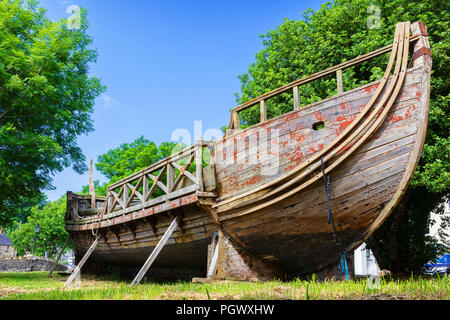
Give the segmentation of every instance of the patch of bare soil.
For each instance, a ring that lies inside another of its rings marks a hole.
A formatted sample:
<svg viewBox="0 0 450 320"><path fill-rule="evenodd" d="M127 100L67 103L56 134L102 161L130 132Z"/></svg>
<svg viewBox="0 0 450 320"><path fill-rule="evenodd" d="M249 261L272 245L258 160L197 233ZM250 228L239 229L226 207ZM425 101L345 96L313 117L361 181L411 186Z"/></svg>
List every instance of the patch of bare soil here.
<svg viewBox="0 0 450 320"><path fill-rule="evenodd" d="M408 295L396 294L389 294L383 293L385 294L375 294L363 296L362 296L358 299L362 300L408 300L410 299Z"/></svg>
<svg viewBox="0 0 450 320"><path fill-rule="evenodd" d="M9 288L0 288L0 297L5 297L11 295L17 294L28 293L33 292L30 290L22 290L14 288L15 289Z"/></svg>

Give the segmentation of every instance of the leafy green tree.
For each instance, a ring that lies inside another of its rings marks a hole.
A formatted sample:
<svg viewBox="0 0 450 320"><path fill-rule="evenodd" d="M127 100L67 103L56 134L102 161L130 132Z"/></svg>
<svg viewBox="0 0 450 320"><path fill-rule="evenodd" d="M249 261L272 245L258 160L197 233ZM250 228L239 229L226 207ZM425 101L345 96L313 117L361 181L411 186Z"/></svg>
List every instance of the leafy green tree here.
<svg viewBox="0 0 450 320"><path fill-rule="evenodd" d="M169 156L174 152L180 149L180 145L173 142L163 142L158 146L153 142L141 136L130 143L123 143L118 147L110 150L106 153L98 156L97 162L95 165L97 170L110 180L101 185L98 180L94 180L94 186L96 195L105 195L107 186L108 185L124 178L138 171L147 167L156 162ZM81 194L89 194L89 184L82 187Z"/></svg>
<svg viewBox="0 0 450 320"><path fill-rule="evenodd" d="M433 210L437 210L442 202L449 196L450 176L450 146L449 81L450 67L449 58L450 42L449 33L450 11L447 2L435 0L426 0L418 2L403 0L337 0L332 3L326 3L317 11L307 10L299 20L285 20L281 25L262 36L264 48L256 54L255 61L249 67L248 72L239 76L241 83L241 92L236 95L236 102L240 104L285 84L392 43L395 26L400 21L421 21L426 23L433 56L433 69L431 79L431 95L428 131L421 160L403 202L385 223L371 238L368 242L381 266L395 272L407 272L420 269L421 265L438 253L439 248L433 240L426 236L430 222L429 213ZM382 77L388 57L387 55L347 69L343 71L343 82L345 91ZM336 81L333 75L300 87L301 104L305 105L332 95L336 94ZM293 109L292 93L267 100L268 119ZM259 122L259 106L240 113L242 128ZM368 21L373 18L372 4L380 9L379 28L368 28Z"/></svg>
<svg viewBox="0 0 450 320"><path fill-rule="evenodd" d="M13 230L8 233L8 235L12 241L15 249L18 255L32 254L34 245L35 233L34 229L37 223L41 227L36 239L36 256L42 256L47 250L50 258L56 257L63 245L68 234L64 227L64 217L66 210L66 197L62 196L59 200L51 202L41 209L37 205L31 209L31 213L26 222L19 225Z"/></svg>
<svg viewBox="0 0 450 320"><path fill-rule="evenodd" d="M82 151L77 144L77 136L91 132L93 128L91 116L95 99L105 89L97 78L89 76L89 64L96 61L97 51L91 48L92 38L86 33L88 26L86 11L82 11L80 28L69 28L64 20L52 22L47 18L45 10L39 7L36 1L11 0L0 2L0 188L0 226L10 222L18 208L37 197L42 189L51 189L52 175L71 165L76 172L83 173L87 168Z"/></svg>

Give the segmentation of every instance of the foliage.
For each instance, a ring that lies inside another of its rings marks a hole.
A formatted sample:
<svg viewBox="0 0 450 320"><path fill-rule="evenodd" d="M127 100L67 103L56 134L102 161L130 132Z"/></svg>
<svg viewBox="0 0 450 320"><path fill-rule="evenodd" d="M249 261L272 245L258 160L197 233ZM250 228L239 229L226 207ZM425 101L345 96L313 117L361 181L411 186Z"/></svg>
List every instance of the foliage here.
<svg viewBox="0 0 450 320"><path fill-rule="evenodd" d="M269 91L295 80L364 54L392 43L395 26L399 21L423 21L427 27L433 58L433 67L431 81L430 113L427 135L422 157L411 184L410 202L402 206L404 213L398 213L399 209L386 221L384 229L374 235L371 245L374 251L381 252L382 248L374 248L384 242L382 247L392 253L387 261L380 255L376 256L382 267L397 265L396 271L404 271L416 269L436 251L430 248L436 244L425 237L430 222L428 214L449 196L450 178L450 142L449 77L450 71L449 54L450 46L449 31L450 11L446 2L431 0L417 2L402 0L337 0L333 3L326 3L317 11L307 10L300 20L285 20L281 25L262 36L264 48L256 54L255 61L249 67L248 72L239 76L241 83L241 93L236 95L237 104L241 104ZM384 56L347 69L343 71L343 82L345 91L376 79L381 76L388 57ZM300 87L301 104L305 105L336 94L336 81L333 75ZM292 93L267 100L268 119L293 109ZM259 108L256 106L240 113L242 128L259 122ZM380 28L368 28L368 20L372 18L373 11L369 10L370 5L376 5L380 10ZM388 250L389 245L398 246L396 250ZM410 265L413 255L419 259ZM386 230L396 231L388 237ZM422 245L416 245L419 240Z"/></svg>
<svg viewBox="0 0 450 320"><path fill-rule="evenodd" d="M91 48L92 40L86 33L88 26L85 10L82 13L80 29L69 29L64 20L52 22L47 18L45 10L38 7L37 1L11 0L0 2L0 188L0 224L4 225L11 221L17 209L38 196L42 189L51 189L51 176L71 165L76 172L83 173L86 169L85 158L77 144L77 136L93 130L91 115L95 98L105 89L97 78L88 76L90 62L96 62L97 52Z"/></svg>
<svg viewBox="0 0 450 320"><path fill-rule="evenodd" d="M101 173L110 180L101 185L98 180L93 181L96 195L105 195L107 185L113 183L149 166L154 163L169 156L175 151L183 147L173 142L163 142L158 146L153 142L141 136L130 143L123 143L118 147L110 150L106 153L98 156L96 167ZM89 186L85 185L82 189L82 194L89 194Z"/></svg>
<svg viewBox="0 0 450 320"><path fill-rule="evenodd" d="M19 226L8 234L13 243L15 249L19 255L21 255L33 253L35 234L35 229L36 224L39 224L40 230L36 238L36 256L43 256L46 250L48 252L50 257L56 257L59 251L68 235L64 227L64 217L66 210L66 197L64 196L59 199L48 204L41 209L37 205L31 209L31 214L27 219L27 221Z"/></svg>

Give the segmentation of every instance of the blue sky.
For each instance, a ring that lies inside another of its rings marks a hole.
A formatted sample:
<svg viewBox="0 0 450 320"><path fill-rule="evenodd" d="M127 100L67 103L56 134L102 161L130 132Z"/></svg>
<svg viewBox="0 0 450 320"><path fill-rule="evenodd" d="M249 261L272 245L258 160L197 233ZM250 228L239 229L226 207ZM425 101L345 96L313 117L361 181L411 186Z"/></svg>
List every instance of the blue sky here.
<svg viewBox="0 0 450 320"><path fill-rule="evenodd" d="M194 121L202 121L203 130L221 127L229 122L229 109L236 106L234 94L240 91L238 75L246 72L253 61L256 53L263 48L261 35L281 24L284 19L301 19L303 12L309 8L316 10L326 1L317 0L295 1L289 0L267 1L196 1L92 0L41 0L40 5L48 10L47 16L54 21L70 16L66 11L70 5L77 5L87 9L90 26L88 33L92 36L99 55L97 63L92 65L90 74L99 78L108 89L96 102L93 116L95 131L86 136L79 136L78 143L86 157L87 162L123 143L130 142L142 135L158 144L164 141L170 141L173 131L181 127L194 133ZM56 200L67 191L77 192L88 183L88 173L81 175L68 168L54 177L53 184L57 189L45 192L50 201ZM94 170L94 179L105 180L101 173Z"/></svg>

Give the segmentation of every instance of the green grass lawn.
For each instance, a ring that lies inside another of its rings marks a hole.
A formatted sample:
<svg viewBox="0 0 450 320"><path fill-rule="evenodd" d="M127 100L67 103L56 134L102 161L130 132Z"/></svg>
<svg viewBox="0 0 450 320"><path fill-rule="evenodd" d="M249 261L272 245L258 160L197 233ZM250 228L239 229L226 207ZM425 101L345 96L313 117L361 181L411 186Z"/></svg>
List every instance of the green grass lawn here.
<svg viewBox="0 0 450 320"><path fill-rule="evenodd" d="M269 300L276 299L317 300L329 299L333 300L350 299L406 299L410 300L423 299L431 299L448 300L450 296L450 277L431 277L421 276L404 279L382 278L377 281L373 281L365 279L356 279L349 281L320 281L311 280L307 281L297 280L286 282L281 281L259 282L225 281L218 281L210 283L195 283L183 281L156 283L148 281L130 289L130 281L121 280L111 276L104 277L89 275L82 275L81 280L75 288L65 289L64 284L68 276L55 273L53 278L48 278L48 272L34 272L18 273L0 273L0 299L16 300L21 299L36 300L135 300L146 299L159 300L163 299L178 300L199 300L218 299L222 300L259 299Z"/></svg>

